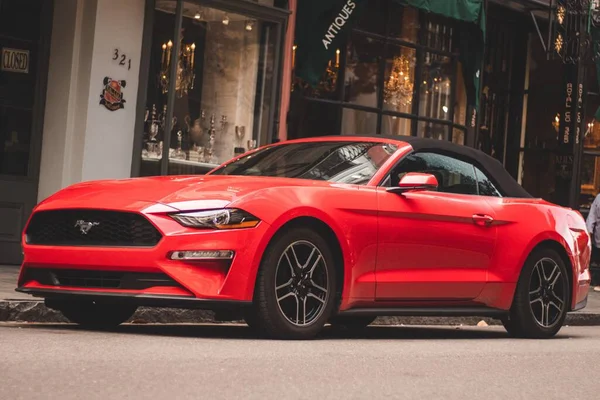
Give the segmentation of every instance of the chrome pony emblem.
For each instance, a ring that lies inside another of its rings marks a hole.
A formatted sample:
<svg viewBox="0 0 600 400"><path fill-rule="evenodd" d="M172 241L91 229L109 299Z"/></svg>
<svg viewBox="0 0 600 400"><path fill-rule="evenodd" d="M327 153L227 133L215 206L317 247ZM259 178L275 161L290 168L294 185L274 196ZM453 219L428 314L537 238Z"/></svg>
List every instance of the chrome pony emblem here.
<svg viewBox="0 0 600 400"><path fill-rule="evenodd" d="M95 226L97 226L101 223L97 222L90 222L82 220L77 220L75 224L75 227L79 227L81 233L85 235L89 234L87 233Z"/></svg>

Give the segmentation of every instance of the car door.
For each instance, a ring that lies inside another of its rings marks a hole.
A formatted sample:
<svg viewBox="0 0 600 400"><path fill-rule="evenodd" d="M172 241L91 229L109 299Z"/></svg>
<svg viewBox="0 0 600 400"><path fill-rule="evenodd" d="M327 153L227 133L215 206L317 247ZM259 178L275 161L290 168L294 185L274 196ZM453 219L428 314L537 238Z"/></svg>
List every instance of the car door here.
<svg viewBox="0 0 600 400"><path fill-rule="evenodd" d="M389 185L395 186L403 174L410 172L430 173L436 176L439 185L437 191L422 191L397 194L387 192L385 186L378 188L378 253L376 269L376 299L394 301L409 300L469 300L478 296L487 281L487 271L495 249L497 229L493 222L494 212L484 197L480 196L473 164L445 155L428 152L412 154L404 158L390 174Z"/></svg>

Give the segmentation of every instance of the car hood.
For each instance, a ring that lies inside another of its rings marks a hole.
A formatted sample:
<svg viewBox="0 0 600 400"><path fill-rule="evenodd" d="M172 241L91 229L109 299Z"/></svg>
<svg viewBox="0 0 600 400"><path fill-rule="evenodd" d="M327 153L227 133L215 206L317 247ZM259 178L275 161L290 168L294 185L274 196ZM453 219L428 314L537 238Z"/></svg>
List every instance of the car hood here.
<svg viewBox="0 0 600 400"><path fill-rule="evenodd" d="M330 182L295 179L264 177L216 176L204 175L202 176L168 176L114 180L93 181L76 184L62 190L42 203L39 208L46 209L82 207L97 208L119 208L133 210L143 210L156 203L181 211L196 209L216 208L223 207L251 193L267 188L288 186L330 186Z"/></svg>

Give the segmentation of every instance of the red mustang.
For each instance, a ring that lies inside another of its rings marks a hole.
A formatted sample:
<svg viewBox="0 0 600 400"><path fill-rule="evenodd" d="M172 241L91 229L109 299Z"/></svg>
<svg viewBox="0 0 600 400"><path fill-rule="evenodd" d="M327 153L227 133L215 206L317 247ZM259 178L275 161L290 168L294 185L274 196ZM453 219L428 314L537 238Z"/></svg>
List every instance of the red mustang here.
<svg viewBox="0 0 600 400"><path fill-rule="evenodd" d="M589 269L591 243L583 217L576 211L533 198L494 159L474 149L446 142L409 137L347 137L343 136L285 142L267 146L232 160L203 176L170 176L80 183L60 191L37 206L23 234L24 261L16 290L44 298L47 305L62 312L72 322L93 327L110 327L127 321L139 306L201 308L236 313L269 338L313 338L326 323L360 329L382 315L485 316L499 318L513 337L546 338L556 335L563 323L567 312L584 308L591 279Z"/></svg>

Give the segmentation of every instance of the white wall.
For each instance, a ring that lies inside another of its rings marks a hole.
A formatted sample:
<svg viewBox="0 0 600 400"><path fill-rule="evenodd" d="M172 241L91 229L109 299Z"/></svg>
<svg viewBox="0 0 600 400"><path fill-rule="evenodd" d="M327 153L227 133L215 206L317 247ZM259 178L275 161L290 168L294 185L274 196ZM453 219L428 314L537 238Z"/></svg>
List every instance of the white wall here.
<svg viewBox="0 0 600 400"><path fill-rule="evenodd" d="M96 179L130 177L137 93L144 16L145 0L62 0L55 3L43 140L38 201L42 200L60 189L77 182ZM124 90L125 108L112 112L99 104L104 76L127 81ZM131 59L131 69L120 66L112 58L115 47Z"/></svg>

